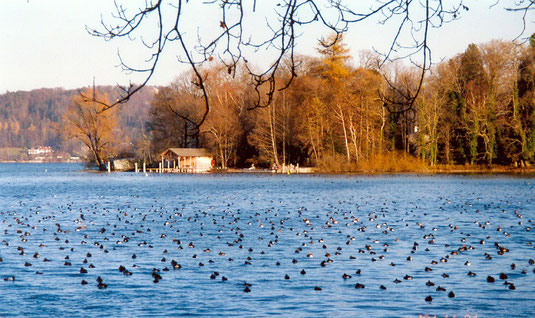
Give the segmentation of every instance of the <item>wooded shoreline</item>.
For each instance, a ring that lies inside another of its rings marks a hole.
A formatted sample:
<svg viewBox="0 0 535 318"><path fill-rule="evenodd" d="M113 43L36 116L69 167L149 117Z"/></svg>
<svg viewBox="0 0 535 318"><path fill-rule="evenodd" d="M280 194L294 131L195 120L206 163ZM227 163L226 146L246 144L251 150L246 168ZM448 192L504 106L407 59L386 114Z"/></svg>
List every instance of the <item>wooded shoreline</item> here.
<svg viewBox="0 0 535 318"><path fill-rule="evenodd" d="M215 63L203 70L209 79L211 109L201 126L203 105L189 74L182 74L178 80L165 87L147 87L127 104L107 114L107 119L99 115L99 103L83 103L77 90L48 89L0 94L0 109L6 109L0 116L0 160L31 160L27 149L41 145L53 148L55 157L67 158L73 155L88 161L106 161L110 159L129 158L153 163L161 152L168 148L206 148L214 157L215 165L221 168L246 169L254 165L259 168L288 165L313 166L317 172L334 173L385 173L410 172L453 173L531 171L529 165L535 165L535 35L529 43L518 48L501 40L470 46L462 53L433 67L416 99L409 103L400 91L415 93L415 74L411 68L400 65L380 70L371 64L353 65L342 41L329 48L318 47L320 58L301 56L300 76L294 80L292 86L275 94L273 102L265 107L254 108L255 94L243 78L229 76L225 69ZM90 143L80 131L66 129L65 123L80 120L80 110L106 147L86 148ZM114 101L119 94L110 87L96 87L85 94L106 97Z"/></svg>
<svg viewBox="0 0 535 318"><path fill-rule="evenodd" d="M440 165L432 167L428 167L424 169L385 170L374 170L370 171L364 170L342 171L330 171L315 167L313 167L309 170L291 174L322 175L401 175L405 174L434 175L455 175L459 174L474 175L529 175L533 174L535 177L535 166L522 168L511 166L505 166L495 165L491 166L471 165ZM270 169L239 169L229 168L225 170L213 170L208 174L285 174L287 173L275 172ZM0 161L0 164L78 164L80 163L57 162L14 161ZM89 172L103 172L96 169L83 169L80 171Z"/></svg>

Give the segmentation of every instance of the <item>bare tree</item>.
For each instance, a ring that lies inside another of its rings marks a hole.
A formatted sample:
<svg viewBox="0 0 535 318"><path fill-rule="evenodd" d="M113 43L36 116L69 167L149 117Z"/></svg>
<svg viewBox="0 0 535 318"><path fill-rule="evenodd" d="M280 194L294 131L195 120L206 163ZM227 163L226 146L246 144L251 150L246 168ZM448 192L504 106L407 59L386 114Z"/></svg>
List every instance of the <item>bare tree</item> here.
<svg viewBox="0 0 535 318"><path fill-rule="evenodd" d="M345 33L353 25L366 20L375 19L378 23L396 31L390 41L389 49L382 53L382 62L394 59L407 59L420 68L420 79L415 90L407 94L401 94L404 98L405 109L411 108L422 86L424 76L432 61L428 38L432 28L439 28L445 23L458 19L462 13L469 10L462 0L381 0L278 0L274 1L216 0L198 1L176 0L145 0L142 6L136 8L131 4L115 3L115 10L111 20L102 19L100 29L88 28L90 34L110 40L117 38L128 38L139 41L150 53L146 61L139 66L132 66L119 55L121 65L125 71L146 74L140 85L132 84L122 87L122 96L111 104L104 103L106 109L124 102L148 83L155 71L163 52L176 47L176 54L180 62L188 64L195 75L194 85L203 93L205 111L198 125L202 125L209 111L210 105L204 77L200 69L203 64L216 58L225 64L229 73L234 73L239 63L244 63L250 73L251 83L257 92L257 99L252 108L266 106L272 102L275 91L286 89L297 75L297 63L295 57L296 42L301 35L310 31L312 25L318 25L338 35ZM251 65L252 57L259 54L264 58L266 49L275 52L274 57L264 68L257 69ZM524 11L524 25L527 14L535 3L531 0L519 0L506 9L510 11ZM281 84L276 84L285 60L289 61L291 76L285 78ZM187 16L204 16L215 12L219 14L219 19L196 19L196 25L191 25L191 21L184 21ZM264 29L254 33L256 22L265 21ZM187 30L197 30L197 37L192 37ZM151 37L140 36L142 31L148 31ZM325 45L333 45L339 37L332 42Z"/></svg>
<svg viewBox="0 0 535 318"><path fill-rule="evenodd" d="M102 113L103 106L95 102L87 101L83 100L80 96L74 96L72 102L66 111L63 116L63 133L66 138L79 140L86 146L90 152L90 156L94 158L100 170L105 171L105 159L114 152L117 141L117 133L114 131L117 123L117 112L114 110ZM93 100L99 100L106 101L108 96L100 94L93 88ZM88 89L84 93L90 94Z"/></svg>

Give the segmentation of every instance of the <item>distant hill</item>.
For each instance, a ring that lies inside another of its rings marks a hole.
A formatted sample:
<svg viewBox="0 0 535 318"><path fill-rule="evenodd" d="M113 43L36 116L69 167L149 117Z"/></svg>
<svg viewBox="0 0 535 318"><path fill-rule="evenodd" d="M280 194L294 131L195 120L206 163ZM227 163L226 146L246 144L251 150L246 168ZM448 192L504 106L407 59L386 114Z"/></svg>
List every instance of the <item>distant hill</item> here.
<svg viewBox="0 0 535 318"><path fill-rule="evenodd" d="M76 142L63 140L60 131L62 115L71 101L73 96L79 94L81 89L67 90L60 88L43 88L29 91L8 92L0 95L0 148L29 148L41 146L50 146L56 150L72 153L80 152L80 144ZM133 97L128 103L121 105L119 110L120 124L125 134L131 141L135 141L141 134L143 126L148 119L149 108L155 91L155 87L145 87ZM117 87L111 86L98 86L97 89L101 92L109 94L111 100L115 100L119 95Z"/></svg>

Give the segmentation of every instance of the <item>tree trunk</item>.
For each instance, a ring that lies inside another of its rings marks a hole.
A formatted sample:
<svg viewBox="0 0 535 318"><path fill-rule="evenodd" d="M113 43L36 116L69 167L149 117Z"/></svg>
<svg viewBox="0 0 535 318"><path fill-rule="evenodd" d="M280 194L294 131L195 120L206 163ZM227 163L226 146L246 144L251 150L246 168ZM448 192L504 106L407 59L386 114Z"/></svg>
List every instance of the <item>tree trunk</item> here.
<svg viewBox="0 0 535 318"><path fill-rule="evenodd" d="M344 140L346 151L347 162L349 163L351 159L350 156L350 152L348 140L347 131L345 122L345 118L344 113L341 106L339 105L337 105L339 112L336 113L342 125L343 132L344 136Z"/></svg>
<svg viewBox="0 0 535 318"><path fill-rule="evenodd" d="M278 168L280 164L278 159L277 146L275 132L275 114L276 116L274 104L267 107L269 107L269 117L270 133L271 141L272 153L274 160L275 164Z"/></svg>

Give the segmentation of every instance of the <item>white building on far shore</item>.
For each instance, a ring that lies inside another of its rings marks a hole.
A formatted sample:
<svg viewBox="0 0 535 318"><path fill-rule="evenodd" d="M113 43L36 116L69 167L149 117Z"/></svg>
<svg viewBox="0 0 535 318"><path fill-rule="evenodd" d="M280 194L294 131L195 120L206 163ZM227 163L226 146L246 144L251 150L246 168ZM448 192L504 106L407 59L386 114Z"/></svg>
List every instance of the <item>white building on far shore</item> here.
<svg viewBox="0 0 535 318"><path fill-rule="evenodd" d="M28 155L40 155L49 154L53 152L52 148L49 146L40 146L36 148L32 148L28 149Z"/></svg>

